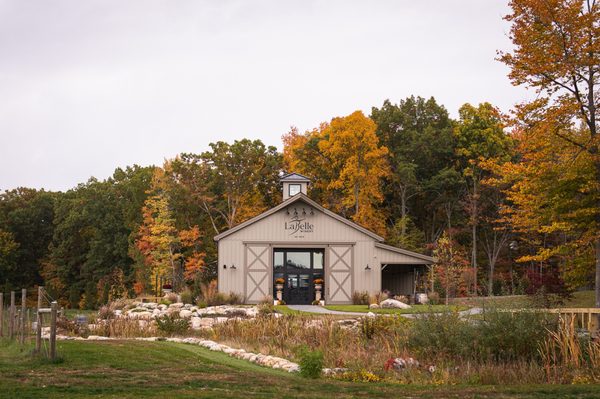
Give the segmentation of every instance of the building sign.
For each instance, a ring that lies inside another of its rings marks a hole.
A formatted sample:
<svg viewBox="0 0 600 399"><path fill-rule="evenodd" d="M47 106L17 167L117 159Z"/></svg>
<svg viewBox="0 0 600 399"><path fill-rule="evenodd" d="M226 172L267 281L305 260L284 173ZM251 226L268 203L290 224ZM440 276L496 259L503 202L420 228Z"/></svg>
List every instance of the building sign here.
<svg viewBox="0 0 600 399"><path fill-rule="evenodd" d="M306 216L301 215L294 211L294 214L290 216L290 220L285 222L284 225L285 230L289 232L289 235L292 235L298 238L303 238L305 233L312 233L314 230L314 225L307 220Z"/></svg>

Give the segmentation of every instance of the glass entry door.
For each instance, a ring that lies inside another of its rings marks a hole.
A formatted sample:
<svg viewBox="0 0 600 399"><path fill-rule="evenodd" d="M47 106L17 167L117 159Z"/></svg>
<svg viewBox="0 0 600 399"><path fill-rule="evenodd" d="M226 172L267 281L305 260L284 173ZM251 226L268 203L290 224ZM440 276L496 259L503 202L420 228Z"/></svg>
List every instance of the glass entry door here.
<svg viewBox="0 0 600 399"><path fill-rule="evenodd" d="M311 304L315 299L315 280L324 278L323 270L324 262L324 249L297 249L274 249L274 268L274 286L273 293L277 292L275 281L280 278L284 279L283 296L283 300L288 304ZM321 285L321 293L325 287Z"/></svg>

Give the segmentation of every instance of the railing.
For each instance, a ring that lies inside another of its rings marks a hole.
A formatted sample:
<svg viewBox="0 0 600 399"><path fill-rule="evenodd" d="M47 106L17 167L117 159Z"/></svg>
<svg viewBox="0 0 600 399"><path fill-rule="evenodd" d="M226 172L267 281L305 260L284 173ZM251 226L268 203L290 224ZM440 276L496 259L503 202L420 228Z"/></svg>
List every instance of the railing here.
<svg viewBox="0 0 600 399"><path fill-rule="evenodd" d="M600 308L561 308L557 309L548 309L547 312L559 314L559 317L566 318L575 323L577 327L593 332L598 331L600 328L599 322L600 314Z"/></svg>

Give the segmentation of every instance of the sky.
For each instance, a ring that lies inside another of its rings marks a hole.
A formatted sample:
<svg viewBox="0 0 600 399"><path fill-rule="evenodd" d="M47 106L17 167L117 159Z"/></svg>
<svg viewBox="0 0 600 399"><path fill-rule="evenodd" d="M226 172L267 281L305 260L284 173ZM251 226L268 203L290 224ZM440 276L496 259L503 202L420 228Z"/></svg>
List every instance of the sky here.
<svg viewBox="0 0 600 399"><path fill-rule="evenodd" d="M507 67L495 60L497 50L510 50L509 24L501 18L509 12L506 0L379 0L375 1L329 0L251 0L176 1L140 0L51 0L0 0L0 191L23 186L65 191L93 177L105 180L116 168L131 165L158 165L182 152L199 153L207 149L210 142L250 138L281 148L281 137L293 126L304 132L332 118L361 110L368 116L372 107L380 107L386 98L395 103L409 96L435 97L455 118L461 104L489 101L505 112L529 95L524 89L510 85Z"/></svg>

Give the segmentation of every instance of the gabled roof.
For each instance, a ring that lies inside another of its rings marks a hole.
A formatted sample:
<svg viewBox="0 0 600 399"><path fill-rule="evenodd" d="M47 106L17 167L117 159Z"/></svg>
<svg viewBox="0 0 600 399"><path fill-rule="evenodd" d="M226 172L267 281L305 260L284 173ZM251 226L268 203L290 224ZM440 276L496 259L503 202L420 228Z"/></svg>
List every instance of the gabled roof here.
<svg viewBox="0 0 600 399"><path fill-rule="evenodd" d="M399 248L389 245L382 243L375 243L375 247L394 252L409 256L423 260L433 263L435 262L435 258L418 253L411 251Z"/></svg>
<svg viewBox="0 0 600 399"><path fill-rule="evenodd" d="M307 196L303 193L298 193L277 206L258 215L251 219L215 236L213 240L217 241L269 216L286 207L298 201L302 201L331 217L365 234L380 242L384 242L384 238L359 225L323 207Z"/></svg>
<svg viewBox="0 0 600 399"><path fill-rule="evenodd" d="M298 173L290 173L281 177L280 180L281 182L286 181L304 181L309 182L312 180L311 179L305 176Z"/></svg>

